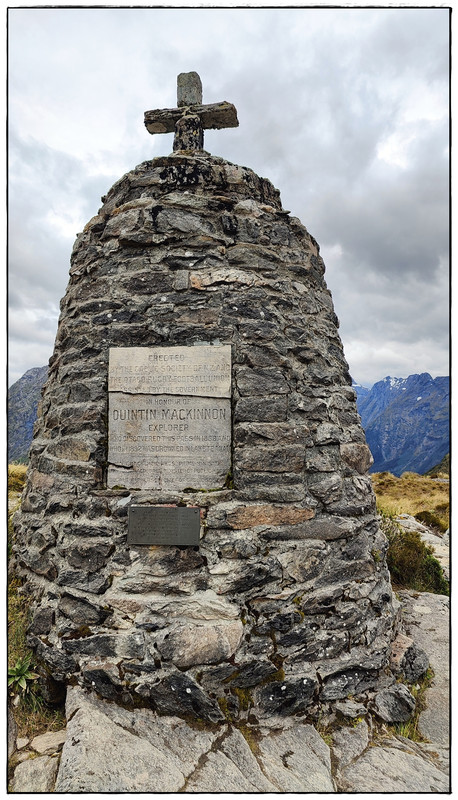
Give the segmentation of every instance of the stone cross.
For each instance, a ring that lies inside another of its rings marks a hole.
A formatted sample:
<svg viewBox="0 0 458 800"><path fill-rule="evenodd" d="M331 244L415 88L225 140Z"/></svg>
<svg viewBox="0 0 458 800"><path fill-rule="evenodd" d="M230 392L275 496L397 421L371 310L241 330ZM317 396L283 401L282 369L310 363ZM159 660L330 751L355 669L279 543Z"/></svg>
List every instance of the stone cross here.
<svg viewBox="0 0 458 800"><path fill-rule="evenodd" d="M175 132L173 151L184 150L203 150L203 129L218 129L238 126L237 111L233 105L225 101L216 104L202 105L202 85L199 75L195 72L179 73L177 80L177 108L146 111L144 115L145 125L150 134Z"/></svg>

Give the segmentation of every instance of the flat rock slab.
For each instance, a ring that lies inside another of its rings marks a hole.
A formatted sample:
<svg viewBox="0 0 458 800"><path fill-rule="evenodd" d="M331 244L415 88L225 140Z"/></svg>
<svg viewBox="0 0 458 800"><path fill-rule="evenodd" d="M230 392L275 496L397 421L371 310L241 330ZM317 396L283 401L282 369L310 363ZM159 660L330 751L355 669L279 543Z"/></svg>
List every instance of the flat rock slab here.
<svg viewBox="0 0 458 800"><path fill-rule="evenodd" d="M398 593L402 604L404 625L406 632L428 655L434 674L433 684L426 692L426 709L419 716L419 731L434 744L447 747L449 743L450 729L449 706L449 641L450 637L449 622L449 597L430 593L419 593L403 590Z"/></svg>
<svg viewBox="0 0 458 800"><path fill-rule="evenodd" d="M66 738L66 728L59 731L51 731L35 737L30 743L30 747L41 755L50 755L61 750Z"/></svg>
<svg viewBox="0 0 458 800"><path fill-rule="evenodd" d="M377 793L438 792L444 793L449 791L449 778L434 762L434 756L423 750L416 744L405 739L394 738L379 746L368 747L362 755L338 775L339 792Z"/></svg>
<svg viewBox="0 0 458 800"><path fill-rule="evenodd" d="M81 701L67 725L67 737L63 750L56 785L56 792L176 792L183 788L185 780L183 774L166 754L141 737L123 729L90 703L85 702L81 692Z"/></svg>
<svg viewBox="0 0 458 800"><path fill-rule="evenodd" d="M43 756L35 758L29 758L21 763L16 767L11 785L11 792L16 793L45 793L53 791L59 762L57 757Z"/></svg>
<svg viewBox="0 0 458 800"><path fill-rule="evenodd" d="M102 700L76 686L68 690L66 711L68 720L67 733L56 783L56 792L208 792L256 792L269 793L293 791L334 791L329 749L312 726L295 721L287 730L265 730L257 735L250 731L242 732L226 724L200 731L178 718L160 717L148 709L127 710Z"/></svg>
<svg viewBox="0 0 458 800"><path fill-rule="evenodd" d="M334 792L335 789L331 774L330 750L316 730L310 725L299 724L285 731L273 732L259 742L259 760L264 773L269 780L277 786L277 791L284 792Z"/></svg>

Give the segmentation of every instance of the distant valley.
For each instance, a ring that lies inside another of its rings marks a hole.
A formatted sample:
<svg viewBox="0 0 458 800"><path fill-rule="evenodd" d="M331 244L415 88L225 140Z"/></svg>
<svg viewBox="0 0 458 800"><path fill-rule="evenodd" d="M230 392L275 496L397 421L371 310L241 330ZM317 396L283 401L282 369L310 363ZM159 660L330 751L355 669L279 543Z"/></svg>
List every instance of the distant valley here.
<svg viewBox="0 0 458 800"><path fill-rule="evenodd" d="M423 474L439 463L449 451L449 377L432 378L427 372L403 378L386 377L369 388L357 384L353 386L357 394L357 406L374 460L371 472L389 471L398 476L406 470ZM47 366L28 370L8 391L8 462L26 462L33 435L33 429L42 387L46 379L48 370Z"/></svg>

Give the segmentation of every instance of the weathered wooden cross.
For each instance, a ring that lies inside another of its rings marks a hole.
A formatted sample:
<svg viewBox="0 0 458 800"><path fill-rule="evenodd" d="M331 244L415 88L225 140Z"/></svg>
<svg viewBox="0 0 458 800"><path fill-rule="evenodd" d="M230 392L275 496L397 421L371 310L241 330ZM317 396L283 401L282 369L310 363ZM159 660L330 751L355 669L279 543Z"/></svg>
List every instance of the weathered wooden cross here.
<svg viewBox="0 0 458 800"><path fill-rule="evenodd" d="M173 151L184 150L203 150L203 129L218 129L238 126L237 112L235 106L225 101L217 104L202 105L202 85L199 75L195 72L179 74L177 80L177 102L178 108L146 111L144 115L145 126L151 134L164 133L175 131Z"/></svg>

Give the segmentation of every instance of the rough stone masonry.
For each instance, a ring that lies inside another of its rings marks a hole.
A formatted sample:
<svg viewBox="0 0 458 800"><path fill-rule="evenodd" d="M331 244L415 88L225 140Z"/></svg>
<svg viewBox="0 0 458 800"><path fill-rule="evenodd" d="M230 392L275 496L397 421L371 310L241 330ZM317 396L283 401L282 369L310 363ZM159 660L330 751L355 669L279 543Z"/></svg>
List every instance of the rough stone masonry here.
<svg viewBox="0 0 458 800"><path fill-rule="evenodd" d="M203 128L224 126L230 104L224 102L220 121L213 106L202 106L193 73L180 79L178 110L145 113L146 124L154 131L154 115L175 121L174 153L142 163L115 183L76 241L53 354L36 425L22 507L14 518L16 566L35 600L29 638L54 687L77 683L125 705L143 705L161 713L216 722L249 714L253 718L304 713L320 703L363 693L375 685L389 660L396 613L368 469L372 462L358 414L318 245L299 220L283 210L278 192L269 181L203 150ZM200 546L135 544L127 538L134 507L149 521L155 508L192 509L200 516Z"/></svg>

